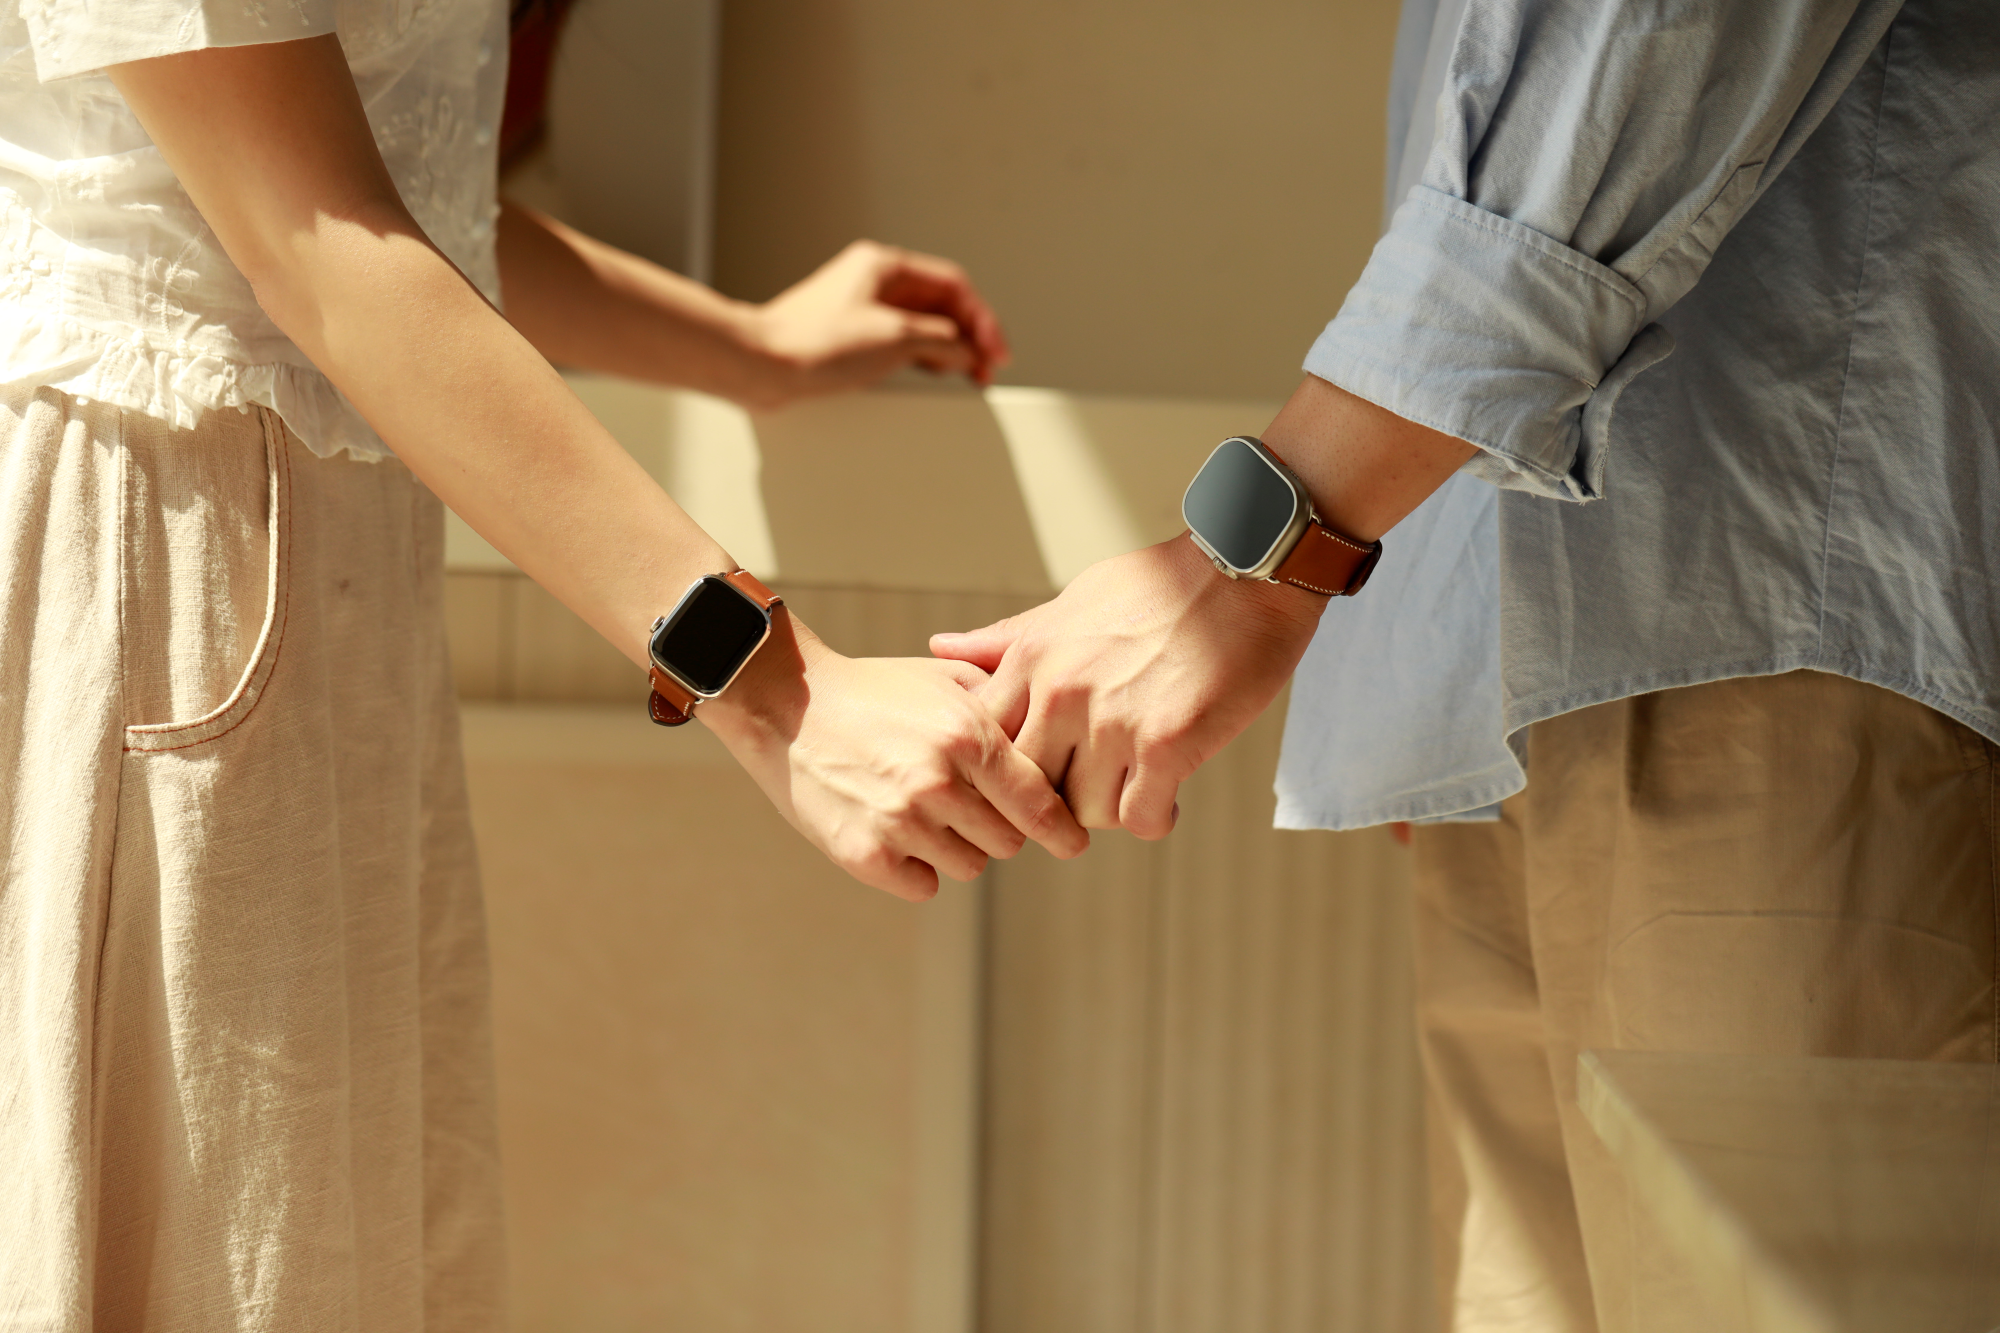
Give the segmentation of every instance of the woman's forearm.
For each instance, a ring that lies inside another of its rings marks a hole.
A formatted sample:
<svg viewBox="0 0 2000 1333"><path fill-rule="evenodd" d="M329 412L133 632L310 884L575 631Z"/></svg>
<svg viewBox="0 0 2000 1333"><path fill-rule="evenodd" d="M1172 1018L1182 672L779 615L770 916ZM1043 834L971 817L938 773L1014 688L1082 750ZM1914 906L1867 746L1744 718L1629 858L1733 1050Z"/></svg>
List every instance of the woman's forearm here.
<svg viewBox="0 0 2000 1333"><path fill-rule="evenodd" d="M409 467L484 537L635 661L644 664L644 631L693 578L734 567L727 556L600 425L526 338L506 324L407 220L349 221L322 218L317 236L298 241L284 277L263 285L290 290L288 299L267 298L286 332L343 391Z"/></svg>
<svg viewBox="0 0 2000 1333"><path fill-rule="evenodd" d="M696 579L733 563L587 412L535 346L491 307L416 226L387 175L338 40L325 36L261 46L205 49L113 67L112 78L273 320L344 393L412 470L487 539L637 663L645 663L647 628ZM1020 754L967 688L980 673L951 663L862 663L829 652L780 610L769 642L739 683L700 712L785 816L856 877L911 899L935 893L939 870L963 880L979 873L989 855L1013 855L1024 833L1067 856L1088 842L1040 770ZM859 253L803 296L808 330L889 324L891 337L846 358L851 374L938 343L972 359L956 320L854 300L902 271L864 270ZM925 334L924 319L944 319L953 336ZM959 318L991 320L978 303ZM969 286L926 289L969 298Z"/></svg>
<svg viewBox="0 0 2000 1333"><path fill-rule="evenodd" d="M753 404L774 396L777 373L770 356L756 346L756 308L583 234L531 209L503 199L497 246L506 316L543 356L557 365L690 388Z"/></svg>
<svg viewBox="0 0 2000 1333"><path fill-rule="evenodd" d="M742 303L516 204L503 204L497 241L506 314L540 352L555 364L702 390L757 410L778 407L806 396L864 387L905 366L968 376L984 385L1009 356L996 318L962 269L946 260L860 240L763 305Z"/></svg>
<svg viewBox="0 0 2000 1333"><path fill-rule="evenodd" d="M118 67L112 76L274 321L347 396L401 459L474 528L638 663L650 622L695 578L729 566L728 557L595 420L531 344L499 315L427 238L404 207L376 151L339 45L329 36L269 47L208 50Z"/></svg>

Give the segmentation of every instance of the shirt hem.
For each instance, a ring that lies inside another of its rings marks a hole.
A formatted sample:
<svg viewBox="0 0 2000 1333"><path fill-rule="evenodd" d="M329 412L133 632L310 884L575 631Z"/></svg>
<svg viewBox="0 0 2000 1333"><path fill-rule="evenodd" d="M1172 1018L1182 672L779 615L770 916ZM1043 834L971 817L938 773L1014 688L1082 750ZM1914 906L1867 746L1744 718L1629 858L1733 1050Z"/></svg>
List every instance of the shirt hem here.
<svg viewBox="0 0 2000 1333"><path fill-rule="evenodd" d="M1621 677L1585 688L1527 696L1506 705L1503 739L1517 753L1520 734L1533 724L1581 709L1662 690L1689 687L1724 680L1778 675L1798 670L1814 670L1890 690L1943 714L2000 745L2000 714L1970 706L1902 674L1809 652L1662 670ZM1317 798L1281 791L1273 825L1278 829L1348 831L1394 822L1441 820L1472 813L1511 797L1527 787L1528 778L1524 769L1511 776L1483 779L1470 786L1440 789L1434 784L1421 793L1404 794L1352 807L1335 798Z"/></svg>
<svg viewBox="0 0 2000 1333"><path fill-rule="evenodd" d="M344 451L359 461L379 461L394 454L341 392L316 369L277 361L254 362L210 352L166 350L148 345L142 337L111 334L65 319L47 317L18 307L0 310L0 386L15 388L50 387L81 400L98 402L163 421L174 429L193 429L206 411L269 407L315 456L332 457Z"/></svg>

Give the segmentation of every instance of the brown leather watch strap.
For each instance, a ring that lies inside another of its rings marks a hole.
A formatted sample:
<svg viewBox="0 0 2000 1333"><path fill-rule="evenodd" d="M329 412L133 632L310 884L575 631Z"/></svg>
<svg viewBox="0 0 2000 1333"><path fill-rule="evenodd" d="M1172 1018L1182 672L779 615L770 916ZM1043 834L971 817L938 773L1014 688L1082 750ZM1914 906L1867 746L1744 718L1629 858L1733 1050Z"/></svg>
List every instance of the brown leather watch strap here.
<svg viewBox="0 0 2000 1333"><path fill-rule="evenodd" d="M1363 543L1343 535L1326 526L1314 514L1294 548L1274 573L1271 578L1326 596L1352 596L1363 588L1381 556L1382 542ZM1281 463L1285 462L1277 451L1260 440L1259 444Z"/></svg>
<svg viewBox="0 0 2000 1333"><path fill-rule="evenodd" d="M703 698L654 664L648 672L652 690L649 699L649 718L661 726L679 726L691 721L696 704ZM781 597L746 570L739 569L719 576L767 612L783 602Z"/></svg>
<svg viewBox="0 0 2000 1333"><path fill-rule="evenodd" d="M1323 524L1315 517L1308 524L1295 547L1272 576L1276 580L1327 596L1352 596L1364 586L1378 561L1382 550L1380 541L1364 544L1342 535Z"/></svg>

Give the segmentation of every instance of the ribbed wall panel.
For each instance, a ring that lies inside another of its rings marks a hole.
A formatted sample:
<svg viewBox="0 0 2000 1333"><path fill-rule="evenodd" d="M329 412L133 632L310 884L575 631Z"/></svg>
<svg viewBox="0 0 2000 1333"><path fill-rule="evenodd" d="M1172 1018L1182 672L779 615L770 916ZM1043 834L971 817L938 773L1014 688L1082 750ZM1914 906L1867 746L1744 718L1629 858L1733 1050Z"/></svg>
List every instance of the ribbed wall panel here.
<svg viewBox="0 0 2000 1333"><path fill-rule="evenodd" d="M1183 788L1180 826L1157 847L1105 836L1086 860L1061 867L1016 862L992 873L989 938L982 1329L991 1333L1370 1333L1429 1327L1422 1112L1412 1029L1405 854L1381 831L1345 835L1278 832L1268 826L1281 709L1276 709Z"/></svg>

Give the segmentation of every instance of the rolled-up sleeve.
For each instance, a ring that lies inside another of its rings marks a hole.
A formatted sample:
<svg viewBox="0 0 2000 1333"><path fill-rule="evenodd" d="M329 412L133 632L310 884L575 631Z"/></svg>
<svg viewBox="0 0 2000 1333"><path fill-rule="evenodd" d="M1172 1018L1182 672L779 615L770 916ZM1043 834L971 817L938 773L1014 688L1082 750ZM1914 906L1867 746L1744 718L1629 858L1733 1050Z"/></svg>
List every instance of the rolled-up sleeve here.
<svg viewBox="0 0 2000 1333"><path fill-rule="evenodd" d="M1466 468L1502 486L1580 502L1601 496L1614 407L1625 384L1672 351L1672 338L1654 322L1698 281L1715 249L1819 122L1881 40L1902 0L1469 0L1454 42L1437 109L1437 132L1421 181L1398 207L1359 281L1307 357L1306 370L1409 419L1466 440L1482 451Z"/></svg>
<svg viewBox="0 0 2000 1333"><path fill-rule="evenodd" d="M263 44L324 35L336 31L334 0L44 0L22 6L38 78L45 82L86 73L127 62L202 49Z"/></svg>

